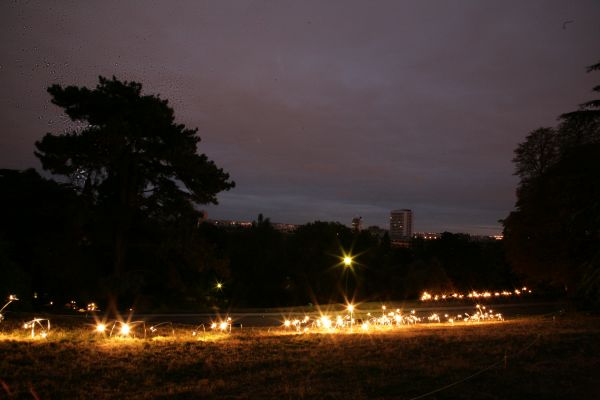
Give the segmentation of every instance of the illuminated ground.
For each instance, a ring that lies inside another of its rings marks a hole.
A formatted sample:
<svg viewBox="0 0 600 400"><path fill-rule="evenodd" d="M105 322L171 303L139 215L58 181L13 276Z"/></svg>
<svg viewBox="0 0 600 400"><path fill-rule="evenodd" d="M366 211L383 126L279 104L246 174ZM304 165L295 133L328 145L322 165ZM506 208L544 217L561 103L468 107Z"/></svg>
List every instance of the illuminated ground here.
<svg viewBox="0 0 600 400"><path fill-rule="evenodd" d="M385 332L342 334L294 334L278 328L260 328L234 329L232 334L208 333L193 337L189 328L176 328L176 338L154 340L103 338L93 333L91 327L53 328L47 339L29 339L25 331L5 321L0 327L0 398L81 398L92 399L125 398L174 398L178 399L213 398L321 398L334 399L413 398L453 383L457 384L427 398L498 399L542 398L551 399L600 398L600 317L569 313L556 316L532 317L492 323L474 323L450 326L444 324L405 328ZM465 378L478 373L475 377L459 384Z"/></svg>

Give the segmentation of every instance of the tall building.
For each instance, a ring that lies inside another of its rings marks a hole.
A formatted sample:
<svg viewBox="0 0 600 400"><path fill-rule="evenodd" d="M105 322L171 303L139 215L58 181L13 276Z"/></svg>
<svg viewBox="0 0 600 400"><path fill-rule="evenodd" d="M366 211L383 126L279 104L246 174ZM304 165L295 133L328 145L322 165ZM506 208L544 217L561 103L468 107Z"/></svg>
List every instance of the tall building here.
<svg viewBox="0 0 600 400"><path fill-rule="evenodd" d="M411 238L412 234L412 211L408 209L392 210L390 216L390 240L403 240Z"/></svg>
<svg viewBox="0 0 600 400"><path fill-rule="evenodd" d="M358 216L359 217L354 217L352 220L352 229L357 232L360 232L362 229L362 217Z"/></svg>

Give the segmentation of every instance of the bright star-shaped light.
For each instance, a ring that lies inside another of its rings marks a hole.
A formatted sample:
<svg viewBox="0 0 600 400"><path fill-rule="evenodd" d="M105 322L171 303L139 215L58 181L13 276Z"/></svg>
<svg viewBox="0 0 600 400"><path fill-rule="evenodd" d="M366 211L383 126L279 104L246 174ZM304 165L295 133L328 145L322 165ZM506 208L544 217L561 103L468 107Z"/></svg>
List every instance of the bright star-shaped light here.
<svg viewBox="0 0 600 400"><path fill-rule="evenodd" d="M122 324L120 331L120 334L124 336L125 336L129 335L131 327L127 324Z"/></svg>

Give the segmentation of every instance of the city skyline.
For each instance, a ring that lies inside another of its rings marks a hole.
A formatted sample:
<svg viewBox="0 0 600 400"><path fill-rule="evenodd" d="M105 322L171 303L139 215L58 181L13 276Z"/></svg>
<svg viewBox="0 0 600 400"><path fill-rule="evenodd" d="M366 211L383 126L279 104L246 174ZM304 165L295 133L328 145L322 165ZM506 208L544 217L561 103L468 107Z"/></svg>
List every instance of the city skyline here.
<svg viewBox="0 0 600 400"><path fill-rule="evenodd" d="M263 3L190 2L176 10L166 3L153 4L109 2L63 6L58 3L4 3L0 5L5 49L0 56L1 116L5 128L0 137L0 168L42 168L33 154L34 143L47 132L59 133L72 126L60 109L52 105L45 88L53 84L95 86L99 75L141 82L145 93L162 95L174 109L177 122L198 130L202 141L198 150L230 174L237 187L218 195L220 206L200 206L216 218L253 219L260 213L276 221L299 224L319 220L346 222L361 214L365 225L385 226L389 211L402 206L414 210L419 230L495 235L501 231L500 221L514 208L517 181L512 163L513 151L532 129L555 125L558 116L590 98L595 79L584 68L597 60L599 2L581 0L572 2L543 1L490 3L459 2L455 4L416 2L280 2L267 6Z"/></svg>
<svg viewBox="0 0 600 400"><path fill-rule="evenodd" d="M403 209L401 210L391 210L388 224L383 226L370 224L364 224L361 216L356 216L348 223L340 221L322 220L313 220L306 223L321 222L328 222L339 223L356 231L384 231L392 234L393 226L393 218L394 212L405 211L409 213L408 222L409 220L408 235L400 235L399 239L409 237L422 237L426 239L430 239L439 238L439 235L445 232L456 234L469 234L466 232L443 230L435 232L413 229L413 215L412 210ZM250 228L260 217L256 219L239 219L241 220L223 218L213 219L204 211L201 221L208 222L217 226L233 227ZM269 221L276 230L288 232L292 232L298 227L305 224L295 224L282 221L273 221L267 216L261 216ZM473 237L488 237L496 239L501 238L503 234L484 235L470 234ZM401 230L406 229L402 227Z"/></svg>

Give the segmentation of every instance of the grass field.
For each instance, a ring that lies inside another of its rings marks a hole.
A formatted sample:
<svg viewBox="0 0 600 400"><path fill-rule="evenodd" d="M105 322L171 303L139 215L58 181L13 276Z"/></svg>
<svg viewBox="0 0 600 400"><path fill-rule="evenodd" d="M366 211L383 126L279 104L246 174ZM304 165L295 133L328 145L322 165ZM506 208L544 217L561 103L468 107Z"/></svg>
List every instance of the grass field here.
<svg viewBox="0 0 600 400"><path fill-rule="evenodd" d="M80 399L167 399L246 398L411 399L451 384L455 385L426 397L432 399L600 399L600 317L580 314L568 314L555 317L535 317L498 322L449 326L444 324L399 328L393 331L345 334L295 334L278 329L246 329L228 334L209 333L194 337L190 329L176 328L176 336L156 340L107 338L94 334L90 327L54 328L46 339L29 339L26 331L4 322L0 329L0 398Z"/></svg>

